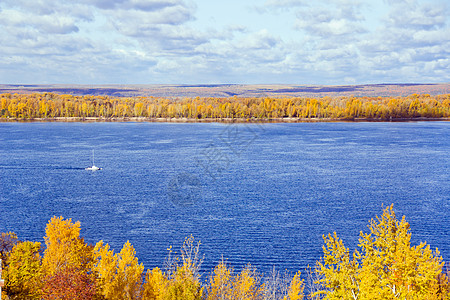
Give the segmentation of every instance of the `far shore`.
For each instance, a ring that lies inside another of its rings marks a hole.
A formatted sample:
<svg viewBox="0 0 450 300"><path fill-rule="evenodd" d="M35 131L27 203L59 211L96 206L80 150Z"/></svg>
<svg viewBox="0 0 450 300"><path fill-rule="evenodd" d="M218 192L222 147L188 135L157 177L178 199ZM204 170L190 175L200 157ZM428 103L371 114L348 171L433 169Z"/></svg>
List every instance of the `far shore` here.
<svg viewBox="0 0 450 300"><path fill-rule="evenodd" d="M53 118L34 118L30 119L14 118L0 118L0 122L156 122L179 123L210 123L214 122L219 123L291 123L314 122L394 122L429 121L450 121L450 118L429 118L425 117L407 118L391 118L387 119L371 118L291 118L287 117L283 118L204 118L200 119L194 118L159 118L137 117L112 117L108 118L102 117L57 117Z"/></svg>

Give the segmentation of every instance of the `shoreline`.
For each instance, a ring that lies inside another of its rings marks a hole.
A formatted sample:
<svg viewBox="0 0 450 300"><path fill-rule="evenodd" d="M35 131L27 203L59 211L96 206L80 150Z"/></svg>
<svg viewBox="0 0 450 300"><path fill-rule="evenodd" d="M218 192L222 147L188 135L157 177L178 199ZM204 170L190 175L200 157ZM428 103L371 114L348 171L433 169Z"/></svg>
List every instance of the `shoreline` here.
<svg viewBox="0 0 450 300"><path fill-rule="evenodd" d="M30 119L12 118L0 118L0 122L138 122L161 123L306 123L329 122L407 122L430 121L450 121L450 118L429 118L425 117L405 118L391 118L387 119L367 118L288 118L290 117L282 118L259 119L257 118L206 118L202 119L190 118L159 118L137 117L112 117L108 118L102 117L56 117L54 118L34 118Z"/></svg>

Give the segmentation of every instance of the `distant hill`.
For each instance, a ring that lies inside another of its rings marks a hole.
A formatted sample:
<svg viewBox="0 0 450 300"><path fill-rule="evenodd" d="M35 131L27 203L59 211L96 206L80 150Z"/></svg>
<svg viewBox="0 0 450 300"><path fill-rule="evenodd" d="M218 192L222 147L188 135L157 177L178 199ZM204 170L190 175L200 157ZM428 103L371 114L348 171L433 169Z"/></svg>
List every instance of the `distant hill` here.
<svg viewBox="0 0 450 300"><path fill-rule="evenodd" d="M129 97L148 96L174 98L181 97L273 97L277 98L286 97L323 97L352 96L406 96L412 94L427 94L434 95L450 93L450 83L422 84L409 84L377 84L355 85L338 85L334 86L322 85L280 85L282 84L262 85L221 84L177 85L68 85L64 84L52 85L16 85L0 84L0 93L18 93L22 94L50 92L60 94L83 95L103 95L119 97Z"/></svg>

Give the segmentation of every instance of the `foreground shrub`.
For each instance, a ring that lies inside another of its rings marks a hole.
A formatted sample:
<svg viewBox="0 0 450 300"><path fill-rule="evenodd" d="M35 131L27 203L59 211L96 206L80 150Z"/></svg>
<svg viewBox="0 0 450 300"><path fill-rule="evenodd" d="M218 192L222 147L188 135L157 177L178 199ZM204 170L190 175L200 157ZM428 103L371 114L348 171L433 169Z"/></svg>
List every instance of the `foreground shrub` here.
<svg viewBox="0 0 450 300"><path fill-rule="evenodd" d="M371 221L369 227L370 233L360 233L359 245L360 249L354 252L351 257L349 250L338 237L336 233L324 237L325 244L323 248L324 256L322 260L317 263L315 271L318 277L315 283L319 288L310 296L317 299L444 299L446 293L445 290L448 285L448 279L442 272L443 263L438 250L433 252L425 242L417 246L411 246L411 238L410 227L404 217L399 221L396 217L392 206L385 208L381 217Z"/></svg>
<svg viewBox="0 0 450 300"><path fill-rule="evenodd" d="M204 258L200 256L200 244L191 236L185 239L179 256L173 257L171 247L163 270L156 268L147 271L143 279L144 265L140 264L131 243L126 242L120 252L116 253L106 244L101 241L94 247L85 243L80 236L80 223L53 217L46 226L45 249L43 256L40 242L20 242L14 233L0 234L0 254L5 263L4 268L5 289L1 300L24 299L46 299L153 300L295 300L304 299L305 284L298 271L293 277L286 273L281 274L274 269L265 279L251 264L237 272L222 259L207 278L202 282L201 266ZM323 257L309 273L308 287L310 299L450 299L449 267L445 266L438 250L432 251L425 242L412 246L410 228L404 217L398 221L392 206L384 208L382 216L370 221L368 233L360 233L359 248L351 254L336 233L324 235Z"/></svg>

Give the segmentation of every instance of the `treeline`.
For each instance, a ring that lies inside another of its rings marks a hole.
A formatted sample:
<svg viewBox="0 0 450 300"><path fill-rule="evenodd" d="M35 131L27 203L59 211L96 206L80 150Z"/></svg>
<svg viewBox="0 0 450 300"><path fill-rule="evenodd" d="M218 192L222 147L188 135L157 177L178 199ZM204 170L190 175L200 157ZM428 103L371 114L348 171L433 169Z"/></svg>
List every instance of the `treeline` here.
<svg viewBox="0 0 450 300"><path fill-rule="evenodd" d="M1 233L0 253L4 263L3 276L5 280L4 299L148 299L163 300L226 299L230 300L273 299L293 300L300 299L450 299L449 271L444 269L444 264L438 251L434 252L424 243L413 247L410 242L411 234L405 218L397 220L392 206L384 209L382 216L371 221L369 225L370 233L360 233L359 248L352 255L335 233L324 237L323 256L309 273L306 285L299 272L290 276L275 271L265 277L249 264L237 272L222 259L210 274L202 274L200 267L202 263L198 242L191 236L185 240L178 257L174 257L171 248L164 269L155 268L144 273L144 265L139 263L132 245L127 241L120 252L115 252L101 240L95 246L87 244L80 236L80 223L54 217L47 223L44 248L39 242L19 241L14 233Z"/></svg>
<svg viewBox="0 0 450 300"><path fill-rule="evenodd" d="M0 94L0 118L28 119L69 117L82 118L129 118L133 117L153 119L161 118L216 119L227 119L262 120L286 118L311 119L349 119L362 118L380 120L385 120L403 118L450 118L450 94L433 96L426 94L415 94L405 97L377 97L303 98L198 98L170 99L150 97L122 98L103 96L84 96L62 95L50 93L36 93L34 94Z"/></svg>

